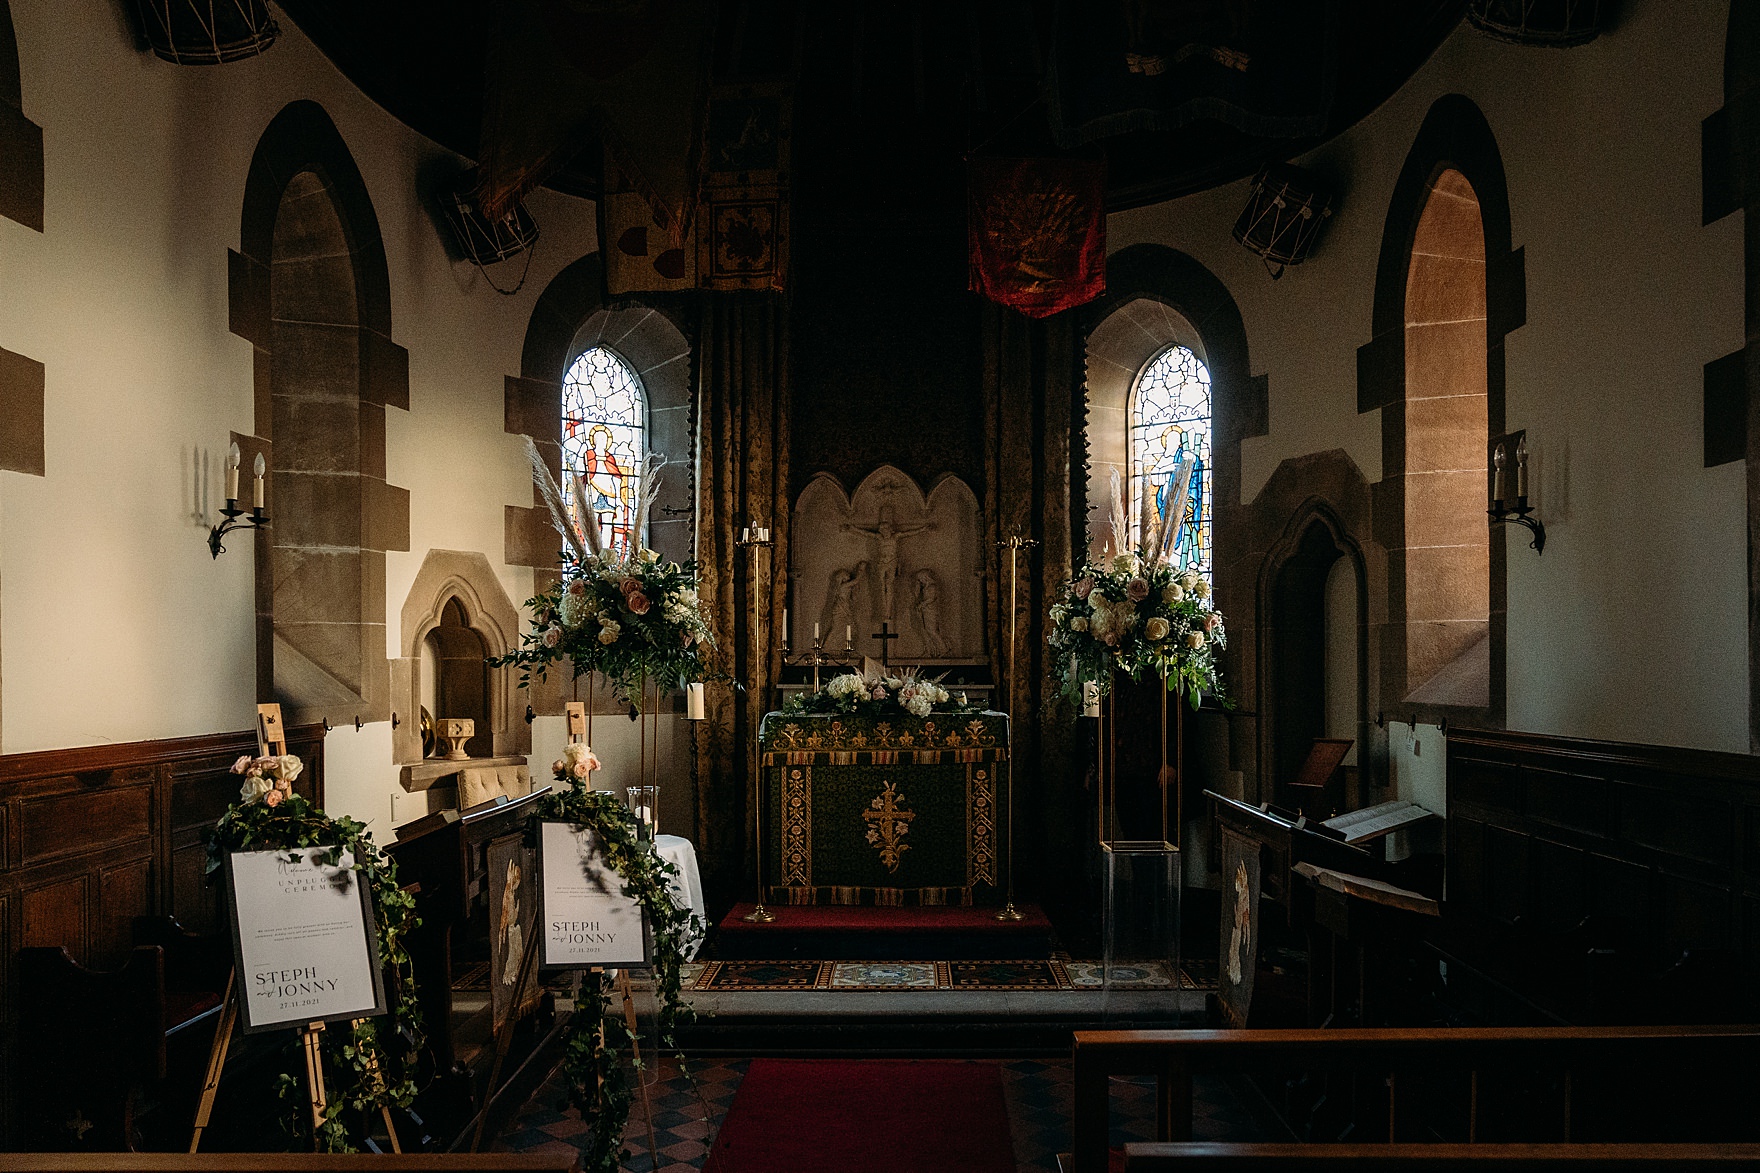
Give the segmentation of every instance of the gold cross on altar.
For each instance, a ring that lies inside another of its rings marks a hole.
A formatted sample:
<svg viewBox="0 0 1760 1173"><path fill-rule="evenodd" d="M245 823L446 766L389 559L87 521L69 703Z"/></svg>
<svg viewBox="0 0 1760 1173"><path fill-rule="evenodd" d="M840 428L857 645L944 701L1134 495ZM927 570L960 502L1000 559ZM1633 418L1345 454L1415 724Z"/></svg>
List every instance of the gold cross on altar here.
<svg viewBox="0 0 1760 1173"><path fill-rule="evenodd" d="M890 873L897 873L901 856L910 846L902 841L916 813L901 808L902 796L897 792L893 783L887 780L881 794L871 800L869 808L863 811L863 819L870 824L866 836L868 842L880 849L880 860Z"/></svg>

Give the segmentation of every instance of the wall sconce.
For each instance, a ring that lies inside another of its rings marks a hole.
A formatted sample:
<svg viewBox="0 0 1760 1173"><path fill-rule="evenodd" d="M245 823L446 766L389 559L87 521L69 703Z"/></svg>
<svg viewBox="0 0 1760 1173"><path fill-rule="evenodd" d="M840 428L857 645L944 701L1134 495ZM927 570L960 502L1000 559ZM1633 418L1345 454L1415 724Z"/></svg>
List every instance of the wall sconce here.
<svg viewBox="0 0 1760 1173"><path fill-rule="evenodd" d="M1491 454L1492 474L1491 502L1488 511L1491 525L1514 523L1529 529L1532 534L1531 548L1543 554L1546 537L1544 525L1538 518L1528 500L1528 452L1524 431L1506 436L1495 443ZM1507 445L1514 438L1515 477L1513 505L1506 493Z"/></svg>
<svg viewBox="0 0 1760 1173"><path fill-rule="evenodd" d="M226 507L220 511L226 520L211 528L208 542L212 558L217 558L224 550L223 540L225 535L237 529L253 529L267 526L270 519L264 510L265 492L266 461L262 453L258 453L254 462L253 505L247 516L246 511L238 508L239 469L241 457L239 445L235 442L230 445L226 464L227 478Z"/></svg>

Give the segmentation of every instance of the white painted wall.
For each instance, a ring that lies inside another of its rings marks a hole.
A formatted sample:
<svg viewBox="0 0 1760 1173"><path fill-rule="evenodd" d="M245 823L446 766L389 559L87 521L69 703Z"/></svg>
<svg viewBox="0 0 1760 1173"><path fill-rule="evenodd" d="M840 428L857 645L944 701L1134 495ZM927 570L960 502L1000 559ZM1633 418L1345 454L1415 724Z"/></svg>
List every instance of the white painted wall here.
<svg viewBox="0 0 1760 1173"><path fill-rule="evenodd" d="M1403 89L1354 128L1300 160L1346 177L1347 186L1315 257L1275 283L1229 232L1249 193L1248 182L1109 217L1109 248L1156 241L1191 253L1227 285L1243 313L1254 372L1269 375L1270 431L1243 444L1243 498L1253 499L1283 459L1336 447L1347 450L1371 482L1381 477L1379 412L1356 413L1356 348L1370 340L1375 267L1393 185L1425 114L1438 96L1463 92L1482 108L1500 147L1508 181L1514 246L1525 248L1528 323L1507 337L1507 425L1527 429L1549 546L1539 558L1513 533L1508 541L1508 725L1526 731L1747 752L1747 704L1744 468L1702 468L1702 367L1743 345L1742 213L1701 227L1700 122L1720 107L1727 3L1633 0L1613 31L1584 47L1563 51L1508 46L1462 25Z"/></svg>
<svg viewBox="0 0 1760 1173"><path fill-rule="evenodd" d="M254 721L253 581L248 534L216 562L206 550L198 467L210 468L205 508L217 508L228 432L253 430L251 345L228 331L227 249L239 247L241 204L250 158L266 125L292 99L319 101L349 145L374 204L388 259L395 340L410 351L410 411L387 411L388 480L411 491L411 550L387 555L387 656L397 656L401 607L429 548L483 551L516 605L532 594L532 571L503 565L503 506L532 503L521 441L503 431L503 377L518 373L521 345L534 300L558 270L597 247L593 204L544 191L527 201L542 230L529 280L517 296L499 297L470 264L451 261L415 185L418 171L449 153L394 120L342 77L288 19L267 55L218 68L177 67L135 50L118 3L13 0L25 114L45 129L45 232L0 219L0 344L46 364L46 478L0 473L0 729L8 752L248 729ZM388 722L333 731L327 745L329 807L364 819L385 838L398 790Z"/></svg>

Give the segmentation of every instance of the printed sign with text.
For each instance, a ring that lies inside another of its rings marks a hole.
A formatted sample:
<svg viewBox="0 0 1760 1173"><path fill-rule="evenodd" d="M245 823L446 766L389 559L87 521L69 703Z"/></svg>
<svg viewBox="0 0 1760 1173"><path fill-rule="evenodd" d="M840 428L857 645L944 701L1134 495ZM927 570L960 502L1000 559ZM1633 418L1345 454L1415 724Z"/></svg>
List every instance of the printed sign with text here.
<svg viewBox="0 0 1760 1173"><path fill-rule="evenodd" d="M545 936L543 965L554 968L641 966L647 964L644 918L638 901L622 894L623 881L606 863L591 830L562 823L543 823L541 841L542 917Z"/></svg>
<svg viewBox="0 0 1760 1173"><path fill-rule="evenodd" d="M240 1008L248 1031L385 1013L385 1003L375 932L365 885L351 868L352 858L345 852L335 866L314 861L325 849L309 848L287 851L240 852L228 856Z"/></svg>

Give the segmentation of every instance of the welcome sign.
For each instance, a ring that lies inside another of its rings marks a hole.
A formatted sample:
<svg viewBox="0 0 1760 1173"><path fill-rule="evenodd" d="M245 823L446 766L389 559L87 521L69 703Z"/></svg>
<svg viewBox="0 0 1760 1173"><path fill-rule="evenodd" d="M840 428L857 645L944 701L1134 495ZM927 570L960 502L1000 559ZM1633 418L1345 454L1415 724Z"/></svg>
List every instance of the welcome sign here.
<svg viewBox="0 0 1760 1173"><path fill-rule="evenodd" d="M644 917L638 901L622 894L623 880L607 865L592 830L563 823L542 823L540 871L542 876L543 965L554 968L622 967L648 964Z"/></svg>
<svg viewBox="0 0 1760 1173"><path fill-rule="evenodd" d="M232 899L237 989L247 1033L312 1022L366 1017L385 1013L386 1006L368 888L351 868L353 858L345 851L334 866L313 859L332 849L304 849L233 853L228 856L228 875Z"/></svg>

